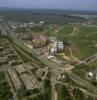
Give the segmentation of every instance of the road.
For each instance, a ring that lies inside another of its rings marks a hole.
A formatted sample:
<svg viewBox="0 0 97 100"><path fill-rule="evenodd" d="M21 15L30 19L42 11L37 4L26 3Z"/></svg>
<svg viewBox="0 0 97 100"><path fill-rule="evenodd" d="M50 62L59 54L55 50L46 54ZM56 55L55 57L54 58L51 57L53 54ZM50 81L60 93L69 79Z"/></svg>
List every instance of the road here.
<svg viewBox="0 0 97 100"><path fill-rule="evenodd" d="M52 92L52 96L51 100L55 100L55 90L56 92L55 88L56 80L54 77L54 75L51 79L51 86Z"/></svg>

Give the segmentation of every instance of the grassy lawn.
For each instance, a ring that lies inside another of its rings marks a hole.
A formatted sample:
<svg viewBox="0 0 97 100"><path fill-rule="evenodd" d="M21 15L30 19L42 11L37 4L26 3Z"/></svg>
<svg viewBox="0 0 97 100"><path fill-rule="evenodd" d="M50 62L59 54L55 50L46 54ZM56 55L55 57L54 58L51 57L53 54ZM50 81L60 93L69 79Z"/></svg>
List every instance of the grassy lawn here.
<svg viewBox="0 0 97 100"><path fill-rule="evenodd" d="M66 24L68 25L51 25L53 24L49 25L46 27L45 28L44 32L43 33L48 36L57 36L55 37L62 39L60 38L64 37L64 35L68 35L72 33L73 29L74 26L70 25Z"/></svg>
<svg viewBox="0 0 97 100"><path fill-rule="evenodd" d="M90 33L92 33L97 32L97 28L93 27L90 27L80 26L80 29L79 36L83 36L90 35Z"/></svg>
<svg viewBox="0 0 97 100"><path fill-rule="evenodd" d="M63 26L62 26L61 30L59 30L58 34L59 32L59 34L68 35L72 33L74 26L70 25L65 25Z"/></svg>
<svg viewBox="0 0 97 100"><path fill-rule="evenodd" d="M71 34L73 30L73 26L71 25L63 25L65 26L60 26L58 32L54 33L53 31L52 34L52 35L56 37L60 40L65 40L65 37L70 35Z"/></svg>
<svg viewBox="0 0 97 100"><path fill-rule="evenodd" d="M73 54L74 55L80 59L86 59L84 58L88 57L93 54L97 51L97 48L96 48L93 46L91 41L86 41L78 39L74 39L71 41Z"/></svg>

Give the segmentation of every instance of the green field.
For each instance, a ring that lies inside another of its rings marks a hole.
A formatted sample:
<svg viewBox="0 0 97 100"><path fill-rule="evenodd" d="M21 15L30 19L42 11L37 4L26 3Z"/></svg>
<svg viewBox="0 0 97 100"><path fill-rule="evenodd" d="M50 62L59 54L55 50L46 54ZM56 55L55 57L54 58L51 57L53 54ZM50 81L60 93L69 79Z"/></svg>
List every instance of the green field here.
<svg viewBox="0 0 97 100"><path fill-rule="evenodd" d="M89 39L85 36L92 34L91 33L97 32L97 28L93 27L90 27L80 26L80 30L79 35L80 36L83 38L84 35L86 39Z"/></svg>
<svg viewBox="0 0 97 100"><path fill-rule="evenodd" d="M80 26L80 31L76 36L72 37L71 38L71 42L73 43L71 43L73 46L74 47L73 54L77 57L81 59L83 59L93 54L97 51L97 47L96 49L95 45L97 41L97 37L96 39L97 35L97 28L91 27L85 27L81 26L83 27ZM69 37L68 38L69 40Z"/></svg>
<svg viewBox="0 0 97 100"><path fill-rule="evenodd" d="M77 39L73 39L69 42L73 45L72 46L73 55L80 59L86 59L84 58L88 57L93 54L97 51L97 48L95 48L91 40Z"/></svg>
<svg viewBox="0 0 97 100"><path fill-rule="evenodd" d="M70 25L66 25L62 26L62 27L59 31L58 33L60 34L67 35L72 33L73 29L74 26Z"/></svg>

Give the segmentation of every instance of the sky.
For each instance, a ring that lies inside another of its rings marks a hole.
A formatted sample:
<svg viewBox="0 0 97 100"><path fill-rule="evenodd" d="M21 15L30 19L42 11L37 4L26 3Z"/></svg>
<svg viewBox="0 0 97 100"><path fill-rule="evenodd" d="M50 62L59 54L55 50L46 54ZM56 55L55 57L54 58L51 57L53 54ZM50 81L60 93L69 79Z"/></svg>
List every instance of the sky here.
<svg viewBox="0 0 97 100"><path fill-rule="evenodd" d="M86 10L91 11L97 11L97 0L0 0L0 7L7 7L14 8L12 7L17 8L35 8L39 9L37 8L41 9L39 8L46 9L62 9L77 10L83 10L88 11Z"/></svg>

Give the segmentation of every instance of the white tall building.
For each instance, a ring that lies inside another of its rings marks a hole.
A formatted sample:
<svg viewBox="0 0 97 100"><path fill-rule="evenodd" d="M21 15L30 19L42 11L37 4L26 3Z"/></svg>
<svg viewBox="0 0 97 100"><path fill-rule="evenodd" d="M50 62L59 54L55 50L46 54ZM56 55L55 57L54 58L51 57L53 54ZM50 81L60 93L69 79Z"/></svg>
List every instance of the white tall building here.
<svg viewBox="0 0 97 100"><path fill-rule="evenodd" d="M64 45L63 41L59 41L58 40L57 45L58 50L63 50L64 49Z"/></svg>
<svg viewBox="0 0 97 100"><path fill-rule="evenodd" d="M53 43L51 49L51 54L55 54L59 51L64 49L64 45L63 41L57 41Z"/></svg>

